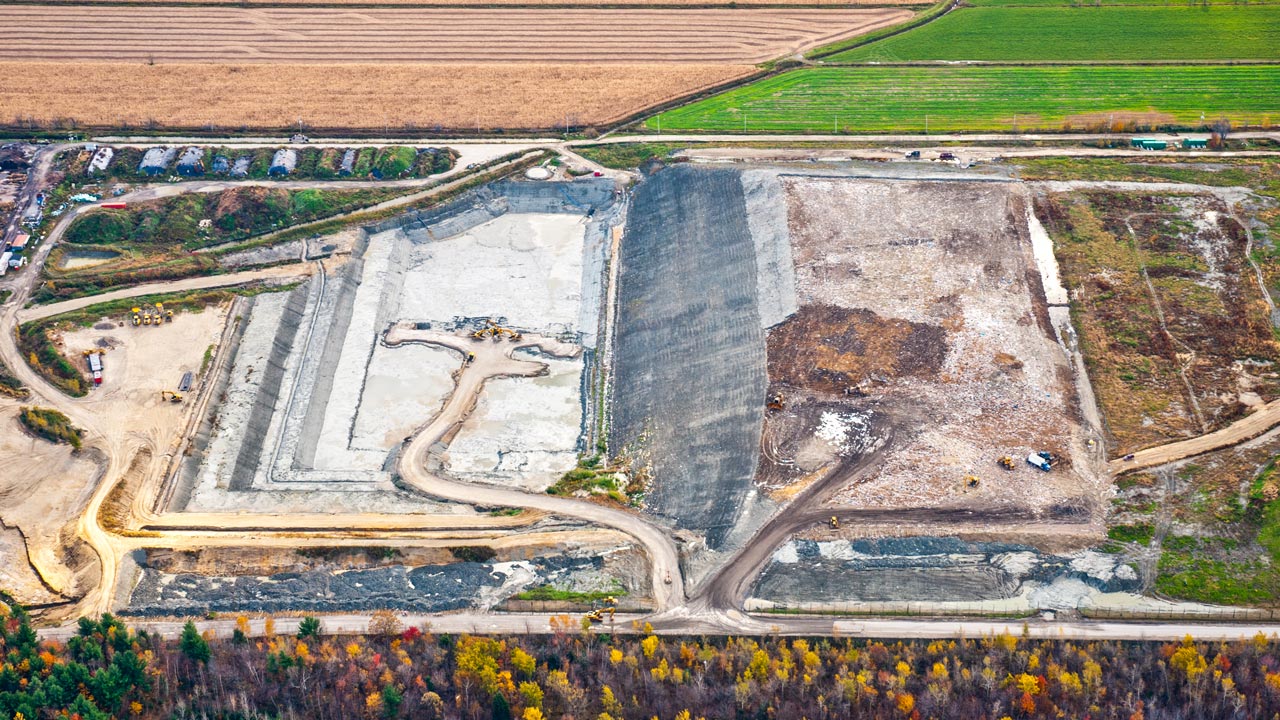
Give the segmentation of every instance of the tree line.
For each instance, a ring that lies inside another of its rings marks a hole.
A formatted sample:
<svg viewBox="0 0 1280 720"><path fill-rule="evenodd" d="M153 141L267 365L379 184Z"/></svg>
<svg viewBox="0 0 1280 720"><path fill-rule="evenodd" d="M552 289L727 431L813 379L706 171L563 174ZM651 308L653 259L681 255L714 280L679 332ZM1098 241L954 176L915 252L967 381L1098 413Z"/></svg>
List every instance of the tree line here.
<svg viewBox="0 0 1280 720"><path fill-rule="evenodd" d="M13 608L0 623L0 717L18 719L197 718L201 720L399 718L478 720L740 720L880 718L967 718L972 719L1073 718L1139 720L1195 718L1275 718L1280 711L1280 655L1275 640L1260 635L1247 643L1202 643L1189 638L1171 643L1049 641L1008 634L987 637L885 642L848 638L718 637L663 637L642 626L624 634L594 633L560 617L552 634L511 637L436 634L428 627L402 627L394 615L379 613L365 635L327 636L319 619L305 618L296 634L277 634L268 618L265 637L250 637L244 616L229 637L215 637L188 623L178 641L168 641L130 628L113 616L80 620L77 634L66 642L40 641L21 608Z"/></svg>

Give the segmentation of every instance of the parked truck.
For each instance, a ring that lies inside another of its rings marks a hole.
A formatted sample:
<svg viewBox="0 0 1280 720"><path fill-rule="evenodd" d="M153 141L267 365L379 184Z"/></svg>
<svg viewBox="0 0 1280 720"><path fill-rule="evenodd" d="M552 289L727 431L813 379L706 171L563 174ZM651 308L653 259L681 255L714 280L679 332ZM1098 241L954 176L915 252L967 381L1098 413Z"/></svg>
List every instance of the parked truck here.
<svg viewBox="0 0 1280 720"><path fill-rule="evenodd" d="M93 377L94 383L100 385L103 378L103 367L100 353L96 352L91 352L87 355L88 361L88 365Z"/></svg>
<svg viewBox="0 0 1280 720"><path fill-rule="evenodd" d="M1040 451L1028 455L1026 459L1027 463L1045 472L1049 472L1052 468L1053 462L1053 458L1052 454L1046 451Z"/></svg>

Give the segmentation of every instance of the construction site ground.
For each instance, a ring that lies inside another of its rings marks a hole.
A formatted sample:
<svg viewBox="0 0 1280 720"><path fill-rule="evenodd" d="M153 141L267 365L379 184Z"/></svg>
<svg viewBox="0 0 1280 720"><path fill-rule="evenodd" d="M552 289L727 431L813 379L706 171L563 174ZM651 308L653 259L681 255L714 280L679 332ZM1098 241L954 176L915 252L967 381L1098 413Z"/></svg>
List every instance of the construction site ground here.
<svg viewBox="0 0 1280 720"><path fill-rule="evenodd" d="M1002 168L829 164L685 165L646 175L629 195L607 177L567 183L504 182L343 236L341 258L285 265L273 272L302 282L179 317L159 327L132 327L124 316L61 332L57 340L74 363L86 349L104 349L105 383L82 400L52 395L23 369L40 402L64 410L85 430L88 449L76 455L15 431L6 452L28 453L32 478L65 491L39 505L26 484L5 487L0 547L18 546L10 527L22 530L35 573L9 572L31 601L159 615L224 611L344 613L378 606L424 612L491 610L544 583L570 593L622 592L661 627L768 629L738 609L888 610L908 601L1007 614L1092 607L1206 609L1140 597L1158 576L1161 545L1122 541L1121 553L1103 552L1106 520L1141 525L1136 494L1119 513L1110 501L1115 415L1092 399L1092 337L1074 327L1066 305L1078 288L1051 214L1032 215L1036 204L1104 190L1022 183ZM1179 272L1151 279L1169 301L1207 283L1223 295L1166 321L1188 343L1212 310L1262 313L1244 336L1199 346L1192 385L1212 424L1235 432L1251 401L1272 399L1263 365L1225 370L1241 342L1265 339L1265 300L1249 304L1249 242L1229 229L1230 203L1183 189L1170 218L1130 223L1158 244L1171 228L1187 232L1165 249ZM608 430L608 465L633 463L648 483L629 508L588 494L559 498L543 491L594 449ZM1185 474L1183 512L1230 512L1233 476L1260 468L1270 434L1231 451L1253 453L1215 476L1214 509L1199 508L1195 477L1182 456L1133 480L1135 489ZM189 369L198 385L180 404L160 398ZM1037 449L1053 453L1053 471L1036 470L1022 460ZM5 323L47 311L5 309ZM1151 522L1177 536L1196 526ZM11 417L19 403L0 398L0 409Z"/></svg>

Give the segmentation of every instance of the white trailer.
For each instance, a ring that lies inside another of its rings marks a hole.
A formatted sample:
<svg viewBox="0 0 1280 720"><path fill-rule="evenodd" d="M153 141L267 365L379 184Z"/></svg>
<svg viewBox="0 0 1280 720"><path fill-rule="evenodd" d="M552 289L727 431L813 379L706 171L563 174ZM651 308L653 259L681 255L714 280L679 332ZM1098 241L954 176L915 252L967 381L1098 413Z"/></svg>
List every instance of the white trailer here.
<svg viewBox="0 0 1280 720"><path fill-rule="evenodd" d="M88 354L88 364L94 380L95 384L101 384L103 377L103 367L100 353L95 352Z"/></svg>

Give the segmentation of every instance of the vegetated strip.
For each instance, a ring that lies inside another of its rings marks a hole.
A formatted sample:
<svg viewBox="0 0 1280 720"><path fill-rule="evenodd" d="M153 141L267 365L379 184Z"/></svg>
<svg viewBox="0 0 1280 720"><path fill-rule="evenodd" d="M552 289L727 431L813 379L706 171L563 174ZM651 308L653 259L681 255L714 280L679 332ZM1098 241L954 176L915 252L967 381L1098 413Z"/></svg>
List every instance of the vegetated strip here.
<svg viewBox="0 0 1280 720"><path fill-rule="evenodd" d="M1178 129L1199 128L1222 117L1237 125L1271 126L1280 114L1280 65L1242 66L1114 67L850 67L808 68L784 73L647 119L644 128L679 132L790 133L871 132L892 133L1056 130L1065 131L1099 127L1116 120L1128 120L1138 127Z"/></svg>
<svg viewBox="0 0 1280 720"><path fill-rule="evenodd" d="M1205 8L1136 6L1103 8L1041 7L965 7L909 33L868 42L826 58L828 62L990 61L1013 62L1163 61L1280 60L1280 4Z"/></svg>
<svg viewBox="0 0 1280 720"><path fill-rule="evenodd" d="M38 436L54 443L68 443L76 450L81 449L83 433L81 429L73 425L68 417L56 409L40 407L24 407L20 408L19 419L22 425L28 430Z"/></svg>
<svg viewBox="0 0 1280 720"><path fill-rule="evenodd" d="M56 265L67 248L61 244L52 251L43 269L44 280L31 296L35 305L100 294L140 283L178 280L186 277L216 275L235 270L221 264L218 258L235 247L226 247L220 253L202 254L190 252L225 237L233 242L255 231L261 232L274 223L300 220L317 216L336 216L362 204L376 205L396 196L398 191L373 188L361 190L285 190L260 188L231 188L213 193L188 193L134 205L123 210L102 209L77 217L66 230L62 240L81 250L110 250L121 255L110 264L79 270L57 270ZM245 204L240 210L219 215L217 209L227 197ZM202 231L197 222L211 213L218 218L214 226ZM65 187L59 187L54 193L65 193Z"/></svg>
<svg viewBox="0 0 1280 720"><path fill-rule="evenodd" d="M283 230L227 249L226 252L240 251L266 244L274 244L312 236L331 233L351 227L368 225L406 212L428 208L452 198L478 186L506 176L518 173L539 164L555 154L548 150L536 150L527 152L514 152L494 159L480 167L474 173L411 195L423 196L396 206L369 211L357 211L343 216Z"/></svg>

